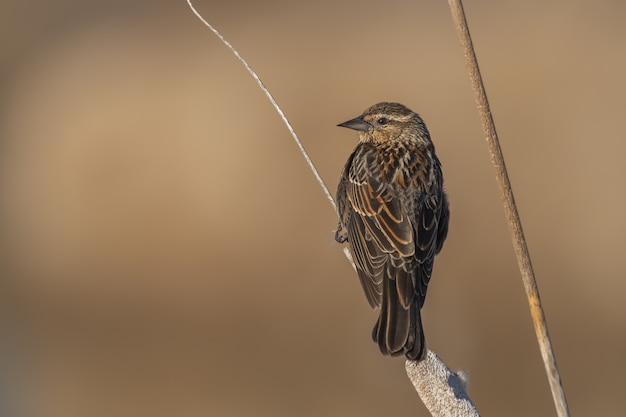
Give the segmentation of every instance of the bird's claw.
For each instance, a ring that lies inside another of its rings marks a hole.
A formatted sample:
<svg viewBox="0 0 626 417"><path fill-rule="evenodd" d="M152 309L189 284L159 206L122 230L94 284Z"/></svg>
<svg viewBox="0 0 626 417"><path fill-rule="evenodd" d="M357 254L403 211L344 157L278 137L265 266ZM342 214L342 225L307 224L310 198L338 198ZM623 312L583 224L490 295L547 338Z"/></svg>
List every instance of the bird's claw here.
<svg viewBox="0 0 626 417"><path fill-rule="evenodd" d="M340 234L343 229L343 228L340 222L338 225L338 227L335 233L335 238L336 242L341 243L343 243L347 241L348 239L347 234Z"/></svg>

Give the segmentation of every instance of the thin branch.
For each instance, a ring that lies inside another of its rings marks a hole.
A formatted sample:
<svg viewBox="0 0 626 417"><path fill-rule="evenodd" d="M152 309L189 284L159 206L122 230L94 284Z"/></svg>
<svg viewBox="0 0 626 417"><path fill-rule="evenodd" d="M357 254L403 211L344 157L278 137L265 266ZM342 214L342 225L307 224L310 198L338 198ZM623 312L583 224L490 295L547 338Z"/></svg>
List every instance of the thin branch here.
<svg viewBox="0 0 626 417"><path fill-rule="evenodd" d="M209 28L238 59L256 81L261 89L265 94L279 115L289 131L322 189L336 213L336 204L333 197L301 142L291 124L278 104L272 95L266 87L260 78L247 62L227 40L206 20L203 17L194 7L191 0L187 0L188 5L192 11L203 24Z"/></svg>
<svg viewBox="0 0 626 417"><path fill-rule="evenodd" d="M514 248L526 293L535 330L558 416L563 417L569 416L569 411L549 335L547 326L529 253L505 164L485 90L473 46L461 0L448 0L457 32L463 51L471 83L491 157L496 173L496 177L502 196L504 207L512 238Z"/></svg>

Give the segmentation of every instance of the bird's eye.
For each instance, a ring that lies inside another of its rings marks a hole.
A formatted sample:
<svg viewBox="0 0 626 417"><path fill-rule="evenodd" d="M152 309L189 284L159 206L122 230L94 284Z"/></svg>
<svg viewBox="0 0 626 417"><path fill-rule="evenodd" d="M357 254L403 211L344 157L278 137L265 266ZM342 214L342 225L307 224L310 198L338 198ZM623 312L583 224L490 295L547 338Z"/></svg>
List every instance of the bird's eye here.
<svg viewBox="0 0 626 417"><path fill-rule="evenodd" d="M383 117L382 117L378 119L377 122L380 125L385 125L389 123L387 122L389 122L387 118Z"/></svg>

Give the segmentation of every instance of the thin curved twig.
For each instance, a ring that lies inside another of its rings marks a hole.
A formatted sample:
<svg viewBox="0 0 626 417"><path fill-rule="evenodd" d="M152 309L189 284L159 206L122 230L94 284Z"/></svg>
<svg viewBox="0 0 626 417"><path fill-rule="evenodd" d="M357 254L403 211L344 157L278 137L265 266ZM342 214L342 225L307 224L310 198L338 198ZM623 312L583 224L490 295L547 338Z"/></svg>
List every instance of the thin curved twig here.
<svg viewBox="0 0 626 417"><path fill-rule="evenodd" d="M494 167L498 184L501 192L505 211L513 243L514 248L530 308L530 311L557 413L558 417L569 417L569 411L548 331L547 325L529 253L508 175L492 115L473 46L461 0L449 0L452 15L465 58L469 76Z"/></svg>
<svg viewBox="0 0 626 417"><path fill-rule="evenodd" d="M329 190L301 142L291 124L278 104L272 95L266 87L260 78L247 62L229 42L194 8L191 0L187 0L188 5L197 18L215 34L222 42L237 58L256 81L261 89L265 94L283 121L318 182L320 185L326 197L336 212L336 203Z"/></svg>

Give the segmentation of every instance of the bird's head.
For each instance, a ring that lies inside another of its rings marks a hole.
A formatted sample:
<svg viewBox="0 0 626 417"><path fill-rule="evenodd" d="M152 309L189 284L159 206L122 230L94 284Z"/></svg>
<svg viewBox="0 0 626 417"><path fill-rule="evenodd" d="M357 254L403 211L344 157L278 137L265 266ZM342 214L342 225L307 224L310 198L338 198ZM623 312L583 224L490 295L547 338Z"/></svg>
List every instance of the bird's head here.
<svg viewBox="0 0 626 417"><path fill-rule="evenodd" d="M401 104L388 102L381 102L370 107L364 111L362 115L342 123L337 126L350 128L359 131L360 142L371 142L410 141L421 142L426 145L430 143L429 135L426 127L423 121L419 115Z"/></svg>

